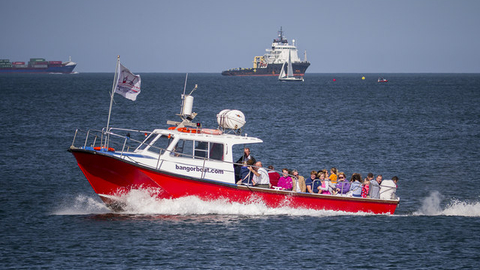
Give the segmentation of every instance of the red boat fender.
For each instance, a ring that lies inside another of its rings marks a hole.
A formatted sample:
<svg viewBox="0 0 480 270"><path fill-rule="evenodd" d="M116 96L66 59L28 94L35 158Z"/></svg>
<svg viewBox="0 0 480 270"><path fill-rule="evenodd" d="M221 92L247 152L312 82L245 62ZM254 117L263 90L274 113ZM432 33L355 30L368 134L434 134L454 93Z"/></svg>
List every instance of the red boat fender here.
<svg viewBox="0 0 480 270"><path fill-rule="evenodd" d="M222 131L218 129L201 129L201 131L200 129L201 133L206 134L217 135L221 135L222 133Z"/></svg>
<svg viewBox="0 0 480 270"><path fill-rule="evenodd" d="M197 130L196 129L192 129L184 127L176 129L180 132L189 133L197 133Z"/></svg>
<svg viewBox="0 0 480 270"><path fill-rule="evenodd" d="M94 147L93 149L97 151L101 151L103 149L107 149L107 151L111 152L115 152L115 149L110 147L108 149L105 147Z"/></svg>

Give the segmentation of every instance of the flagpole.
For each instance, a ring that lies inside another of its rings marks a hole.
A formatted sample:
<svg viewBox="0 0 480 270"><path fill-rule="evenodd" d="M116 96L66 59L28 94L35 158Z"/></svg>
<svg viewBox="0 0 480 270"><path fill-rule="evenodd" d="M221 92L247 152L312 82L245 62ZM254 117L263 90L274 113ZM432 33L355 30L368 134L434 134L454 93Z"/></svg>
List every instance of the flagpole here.
<svg viewBox="0 0 480 270"><path fill-rule="evenodd" d="M117 59L117 61L116 66L114 78L112 87L110 104L109 109L108 119L107 121L106 132L108 132L112 108L113 100L114 95L117 82L118 78L118 72L120 61L120 57L118 54ZM108 144L107 141L105 146L108 147Z"/></svg>

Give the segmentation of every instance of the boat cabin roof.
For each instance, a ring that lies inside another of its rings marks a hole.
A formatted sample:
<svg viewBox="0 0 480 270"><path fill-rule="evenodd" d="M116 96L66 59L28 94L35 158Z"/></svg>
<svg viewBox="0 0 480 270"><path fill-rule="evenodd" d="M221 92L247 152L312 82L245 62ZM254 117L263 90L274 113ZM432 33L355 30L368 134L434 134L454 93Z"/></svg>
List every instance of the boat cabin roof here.
<svg viewBox="0 0 480 270"><path fill-rule="evenodd" d="M155 129L152 133L156 134L167 135L173 135L179 139L194 140L198 140L218 143L234 145L241 144L249 144L260 143L264 142L260 139L255 137L250 137L246 135L239 135L228 133L223 133L219 135L209 134L198 132L200 133L188 132L182 132L177 130L169 129Z"/></svg>

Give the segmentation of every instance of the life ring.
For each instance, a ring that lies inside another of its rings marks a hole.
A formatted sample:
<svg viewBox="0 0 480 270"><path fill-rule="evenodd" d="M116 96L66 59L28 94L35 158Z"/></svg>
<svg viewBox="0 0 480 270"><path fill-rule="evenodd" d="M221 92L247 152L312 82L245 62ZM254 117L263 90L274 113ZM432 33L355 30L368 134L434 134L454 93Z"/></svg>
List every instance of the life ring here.
<svg viewBox="0 0 480 270"><path fill-rule="evenodd" d="M221 130L217 129L202 129L199 131L203 134L219 135L221 135L223 132Z"/></svg>

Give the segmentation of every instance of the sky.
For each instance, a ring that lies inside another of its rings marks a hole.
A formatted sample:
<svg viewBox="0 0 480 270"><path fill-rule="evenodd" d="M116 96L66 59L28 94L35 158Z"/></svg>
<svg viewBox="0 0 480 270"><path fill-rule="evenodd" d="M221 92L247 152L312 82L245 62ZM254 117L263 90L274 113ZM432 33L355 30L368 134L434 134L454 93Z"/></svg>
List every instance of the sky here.
<svg viewBox="0 0 480 270"><path fill-rule="evenodd" d="M239 67L252 67L253 56L264 55L281 26L288 41L295 39L302 60L304 50L311 65L306 73L480 73L480 0L336 0L290 1L210 0L198 1L176 0L164 1L84 0L80 1L60 0L0 0L1 21L0 34L0 58L26 62L31 58L66 61L70 56L77 65L76 72L114 72L117 55L121 56L121 62L134 73L151 72L196 72L219 73L223 70Z"/></svg>

